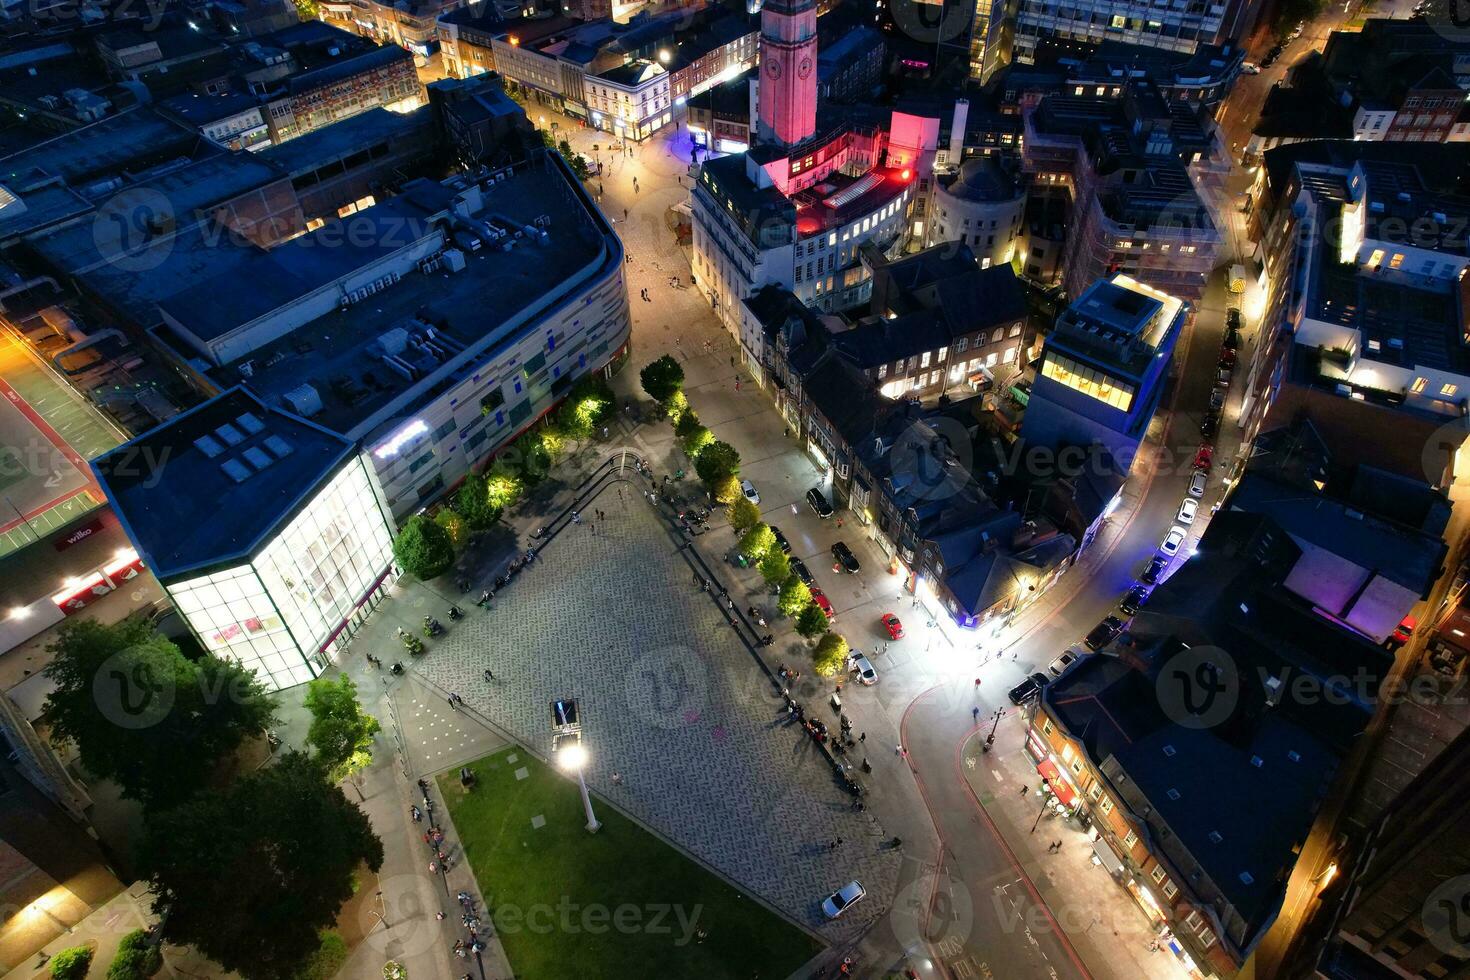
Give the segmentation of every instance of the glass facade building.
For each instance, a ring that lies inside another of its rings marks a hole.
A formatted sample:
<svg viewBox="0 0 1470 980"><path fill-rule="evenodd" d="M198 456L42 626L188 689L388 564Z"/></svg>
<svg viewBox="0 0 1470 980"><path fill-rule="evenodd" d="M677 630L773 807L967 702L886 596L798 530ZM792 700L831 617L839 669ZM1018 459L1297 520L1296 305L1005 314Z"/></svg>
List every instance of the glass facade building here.
<svg viewBox="0 0 1470 980"><path fill-rule="evenodd" d="M362 457L354 454L246 564L165 584L165 588L204 646L211 654L235 660L255 672L270 689L281 689L309 681L325 668L337 644L345 643L381 597L392 576L391 529Z"/></svg>

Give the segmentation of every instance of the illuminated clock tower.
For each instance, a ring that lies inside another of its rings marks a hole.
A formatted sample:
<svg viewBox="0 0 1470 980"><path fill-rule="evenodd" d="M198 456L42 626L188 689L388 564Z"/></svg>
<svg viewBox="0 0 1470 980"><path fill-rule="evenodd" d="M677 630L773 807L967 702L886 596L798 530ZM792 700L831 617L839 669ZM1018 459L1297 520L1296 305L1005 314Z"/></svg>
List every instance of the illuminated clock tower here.
<svg viewBox="0 0 1470 980"><path fill-rule="evenodd" d="M757 142L792 146L815 135L817 96L816 61L817 57L816 0L765 0L761 16L759 110Z"/></svg>

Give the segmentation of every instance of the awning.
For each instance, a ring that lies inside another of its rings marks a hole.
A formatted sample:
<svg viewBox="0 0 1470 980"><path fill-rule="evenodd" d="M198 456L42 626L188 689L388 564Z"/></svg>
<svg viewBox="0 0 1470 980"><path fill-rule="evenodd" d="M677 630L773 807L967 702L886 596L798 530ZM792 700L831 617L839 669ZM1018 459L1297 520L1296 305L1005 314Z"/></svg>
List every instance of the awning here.
<svg viewBox="0 0 1470 980"><path fill-rule="evenodd" d="M1070 806L1076 801L1076 795L1069 784L1062 776L1056 765L1048 759L1038 764L1038 771L1063 805Z"/></svg>
<svg viewBox="0 0 1470 980"><path fill-rule="evenodd" d="M1124 874L1125 868L1111 847L1100 838L1093 842L1093 852L1103 867L1112 875L1118 876Z"/></svg>

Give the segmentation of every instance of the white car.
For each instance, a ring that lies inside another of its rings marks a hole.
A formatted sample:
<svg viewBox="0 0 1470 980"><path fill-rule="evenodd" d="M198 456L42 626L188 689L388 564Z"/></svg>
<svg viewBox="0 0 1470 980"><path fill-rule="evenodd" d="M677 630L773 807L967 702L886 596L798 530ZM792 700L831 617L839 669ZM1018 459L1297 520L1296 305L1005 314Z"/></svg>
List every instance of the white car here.
<svg viewBox="0 0 1470 980"><path fill-rule="evenodd" d="M1196 517L1198 505L1198 501L1192 497L1187 497L1182 500L1176 519L1179 524L1188 526L1193 524Z"/></svg>
<svg viewBox="0 0 1470 980"><path fill-rule="evenodd" d="M748 480L741 480L741 489L744 497L752 503L757 505L761 502L759 493L752 483Z"/></svg>
<svg viewBox="0 0 1470 980"><path fill-rule="evenodd" d="M1261 69L1259 65L1252 62L1242 62L1241 69L1244 74L1251 75L1257 75L1261 73Z"/></svg>
<svg viewBox="0 0 1470 980"><path fill-rule="evenodd" d="M838 918L849 908L866 896L865 890L858 881L854 880L838 890L822 902L821 907L825 915L831 919Z"/></svg>
<svg viewBox="0 0 1470 980"><path fill-rule="evenodd" d="M1198 498L1203 496L1207 483L1207 473L1196 469L1191 476L1187 492L1192 497Z"/></svg>
<svg viewBox="0 0 1470 980"><path fill-rule="evenodd" d="M1177 555L1185 540L1187 532L1183 526L1175 525L1169 531L1157 550L1162 554L1171 557Z"/></svg>
<svg viewBox="0 0 1470 980"><path fill-rule="evenodd" d="M857 678L863 685L872 685L876 683L877 679L876 671L870 661L860 651L855 651L850 655L849 664L849 670L857 674Z"/></svg>

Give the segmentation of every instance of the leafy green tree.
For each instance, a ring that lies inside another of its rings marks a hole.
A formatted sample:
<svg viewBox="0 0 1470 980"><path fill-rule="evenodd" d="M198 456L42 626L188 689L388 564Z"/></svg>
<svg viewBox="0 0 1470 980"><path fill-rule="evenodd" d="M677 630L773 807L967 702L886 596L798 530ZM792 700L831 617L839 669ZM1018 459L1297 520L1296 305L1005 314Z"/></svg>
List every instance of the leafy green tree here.
<svg viewBox="0 0 1470 980"><path fill-rule="evenodd" d="M752 527L743 535L739 545L740 552L754 561L758 561L777 547L774 535L769 526L763 523L758 523Z"/></svg>
<svg viewBox="0 0 1470 980"><path fill-rule="evenodd" d="M713 433L709 429L699 425L695 430L683 439L682 448L687 456L697 461L698 456L702 453L704 449L715 441Z"/></svg>
<svg viewBox="0 0 1470 980"><path fill-rule="evenodd" d="M721 478L738 475L740 468L740 457L738 451L728 443L717 440L710 443L702 449L695 461L695 469L701 479L712 488Z"/></svg>
<svg viewBox="0 0 1470 980"><path fill-rule="evenodd" d="M610 419L614 409L615 399L611 390L600 377L588 376L577 382L557 413L557 421L560 429L569 439L588 439Z"/></svg>
<svg viewBox="0 0 1470 980"><path fill-rule="evenodd" d="M680 416L674 426L674 432L677 437L684 439L704 428L696 412L692 410L686 410Z"/></svg>
<svg viewBox="0 0 1470 980"><path fill-rule="evenodd" d="M56 953L49 961L50 975L54 980L83 980L89 971L95 950L88 946L76 946L64 949Z"/></svg>
<svg viewBox="0 0 1470 980"><path fill-rule="evenodd" d="M710 492L716 502L722 505L730 505L743 497L739 482L734 475L721 478L714 483Z"/></svg>
<svg viewBox="0 0 1470 980"><path fill-rule="evenodd" d="M774 585L784 582L791 574L790 562L786 554L778 548L772 548L760 561L759 570L765 582L769 585Z"/></svg>
<svg viewBox="0 0 1470 980"><path fill-rule="evenodd" d="M448 534L452 549L456 551L463 547L469 532L466 522L463 517L454 510L446 507L439 510L434 517L434 522Z"/></svg>
<svg viewBox="0 0 1470 980"><path fill-rule="evenodd" d="M673 395L681 391L685 378L683 368L675 358L669 355L664 355L645 366L640 372L640 380L643 390L655 401L661 404Z"/></svg>
<svg viewBox="0 0 1470 980"><path fill-rule="evenodd" d="M552 458L542 432L533 431L525 434L515 441L512 447L515 458L518 462L519 475L527 486L534 486L544 480L551 470Z"/></svg>
<svg viewBox="0 0 1470 980"><path fill-rule="evenodd" d="M339 934L327 930L321 934L320 945L294 977L294 980L333 980L347 960L349 951L345 942Z"/></svg>
<svg viewBox="0 0 1470 980"><path fill-rule="evenodd" d="M105 980L148 980L162 968L162 957L158 946L154 944L144 930L136 929L123 936L119 943L117 952L108 969Z"/></svg>
<svg viewBox="0 0 1470 980"><path fill-rule="evenodd" d="M491 503L489 488L489 482L486 477L471 473L464 481L454 496L453 509L461 517L470 532L484 531L490 528L499 517L500 509Z"/></svg>
<svg viewBox="0 0 1470 980"><path fill-rule="evenodd" d="M489 501L498 518L503 510L513 505L523 494L525 485L514 462L508 459L497 459L489 469L486 481Z"/></svg>
<svg viewBox="0 0 1470 980"><path fill-rule="evenodd" d="M247 737L260 735L274 722L276 703L253 675L235 662L207 655L192 662L173 643L156 635L142 620L130 619L111 626L85 619L65 622L49 650L53 658L44 673L56 686L44 702L53 737L76 746L82 766L92 775L117 782L124 796L152 808L176 804L205 787L221 762L233 754Z"/></svg>
<svg viewBox="0 0 1470 980"><path fill-rule="evenodd" d="M224 790L207 792L178 807L155 815L146 825L139 851L140 864L150 883L164 940L194 947L229 971L236 971L249 980L291 980L321 945L320 932L332 926L354 890L354 875L364 863L373 872L382 867L383 850L366 817L328 778L322 767L303 753L289 752L273 766L248 775Z"/></svg>
<svg viewBox="0 0 1470 980"><path fill-rule="evenodd" d="M398 564L415 577L426 581L437 577L449 569L454 559L454 550L451 537L445 529L423 515L414 515L406 523L393 541L393 551Z"/></svg>
<svg viewBox="0 0 1470 980"><path fill-rule="evenodd" d="M822 636L813 652L814 670L818 676L827 677L839 676L846 667L849 651L848 642L840 635L829 632Z"/></svg>
<svg viewBox="0 0 1470 980"><path fill-rule="evenodd" d="M778 597L778 609L784 615L790 617L798 616L803 609L811 605L812 596L809 587L796 574L791 574L782 583Z"/></svg>
<svg viewBox="0 0 1470 980"><path fill-rule="evenodd" d="M315 0L292 0L299 17L302 22L318 19L320 11L319 3Z"/></svg>
<svg viewBox="0 0 1470 980"><path fill-rule="evenodd" d="M362 710L355 683L345 674L334 680L319 677L309 682L304 704L313 719L307 734L307 743L315 749L318 762L324 766L334 783L349 778L371 764L374 737L381 729L379 722Z"/></svg>
<svg viewBox="0 0 1470 980"><path fill-rule="evenodd" d="M808 639L812 639L825 633L830 629L830 624L824 612L814 603L809 603L797 616L795 627L798 634Z"/></svg>
<svg viewBox="0 0 1470 980"><path fill-rule="evenodd" d="M743 496L730 506L727 517L733 529L738 533L744 533L760 522L761 515L758 507Z"/></svg>
<svg viewBox="0 0 1470 980"><path fill-rule="evenodd" d="M683 391L679 390L674 392L660 403L661 412L676 425L683 417L691 411L687 398Z"/></svg>

